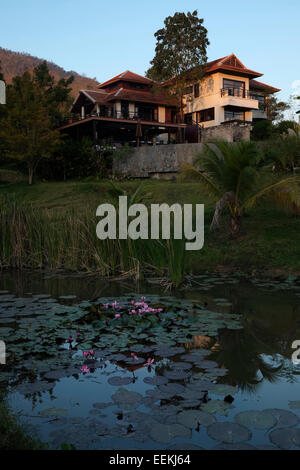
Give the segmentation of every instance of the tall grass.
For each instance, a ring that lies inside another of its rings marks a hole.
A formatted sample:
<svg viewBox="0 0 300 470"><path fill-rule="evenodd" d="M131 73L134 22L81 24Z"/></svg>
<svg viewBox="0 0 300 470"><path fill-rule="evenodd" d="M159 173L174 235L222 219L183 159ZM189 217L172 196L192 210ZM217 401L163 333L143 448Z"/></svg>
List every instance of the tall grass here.
<svg viewBox="0 0 300 470"><path fill-rule="evenodd" d="M27 203L5 198L2 202L0 208L0 268L13 268L22 269L26 268L55 270L60 269L75 271L97 272L101 276L115 276L126 273L140 279L150 271L159 276L169 276L174 284L178 285L184 277L185 261L184 241L180 240L128 240L98 240L96 233L96 225L98 221L92 208L79 211L73 208L64 213L58 213L53 209L41 209Z"/></svg>

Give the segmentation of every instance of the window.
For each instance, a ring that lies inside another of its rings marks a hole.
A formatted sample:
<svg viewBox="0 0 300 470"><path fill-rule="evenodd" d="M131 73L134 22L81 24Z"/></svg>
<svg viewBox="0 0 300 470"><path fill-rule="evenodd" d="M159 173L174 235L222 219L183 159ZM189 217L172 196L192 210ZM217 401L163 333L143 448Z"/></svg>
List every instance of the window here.
<svg viewBox="0 0 300 470"><path fill-rule="evenodd" d="M245 89L245 82L236 80L227 79L223 79L223 88L226 89L237 88L241 88Z"/></svg>
<svg viewBox="0 0 300 470"><path fill-rule="evenodd" d="M192 86L188 86L184 89L184 93L185 95L189 94L192 94L193 92L193 86L191 85Z"/></svg>
<svg viewBox="0 0 300 470"><path fill-rule="evenodd" d="M242 111L238 111L226 110L225 108L225 121L236 120L245 120L245 113Z"/></svg>
<svg viewBox="0 0 300 470"><path fill-rule="evenodd" d="M201 122L210 121L215 119L215 108L211 108L203 110L197 112L196 116L197 122Z"/></svg>
<svg viewBox="0 0 300 470"><path fill-rule="evenodd" d="M199 87L199 83L198 83L194 85L194 97L197 98L199 97L200 93Z"/></svg>

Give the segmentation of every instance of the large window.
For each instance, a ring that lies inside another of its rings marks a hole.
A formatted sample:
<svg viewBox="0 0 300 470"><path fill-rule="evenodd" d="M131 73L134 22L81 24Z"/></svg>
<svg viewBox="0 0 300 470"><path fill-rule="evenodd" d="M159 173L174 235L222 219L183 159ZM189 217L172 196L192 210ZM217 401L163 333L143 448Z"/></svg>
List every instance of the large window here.
<svg viewBox="0 0 300 470"><path fill-rule="evenodd" d="M202 110L197 112L196 116L197 122L201 122L210 121L215 119L215 108L210 108L208 109Z"/></svg>
<svg viewBox="0 0 300 470"><path fill-rule="evenodd" d="M236 120L245 120L245 113L241 111L226 110L225 108L225 121Z"/></svg>
<svg viewBox="0 0 300 470"><path fill-rule="evenodd" d="M199 83L195 83L197 84L194 84L194 97L197 98L199 97L200 93Z"/></svg>
<svg viewBox="0 0 300 470"><path fill-rule="evenodd" d="M241 88L245 89L245 82L236 80L226 79L224 77L223 82L223 87L224 89L237 88Z"/></svg>

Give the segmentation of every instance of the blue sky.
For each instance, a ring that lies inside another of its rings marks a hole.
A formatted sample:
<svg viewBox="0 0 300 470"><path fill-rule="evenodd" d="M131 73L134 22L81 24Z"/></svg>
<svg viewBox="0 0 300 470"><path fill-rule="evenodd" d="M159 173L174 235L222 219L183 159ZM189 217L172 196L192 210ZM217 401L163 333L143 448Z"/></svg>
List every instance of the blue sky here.
<svg viewBox="0 0 300 470"><path fill-rule="evenodd" d="M198 8L198 14L203 18L211 44L208 49L209 61L234 52L246 66L264 74L261 80L282 89L280 97L286 100L294 92L300 92L300 64L299 57L300 35L300 0L252 0L246 3L239 0L150 0L116 0L112 1L91 0L85 1L79 0L1 0L1 17L0 46L17 51L24 52L53 61L67 70L74 70L103 81L127 69L143 74L149 66L149 61L153 58L155 45L154 32L161 27L166 16L172 15L177 11L192 11Z"/></svg>

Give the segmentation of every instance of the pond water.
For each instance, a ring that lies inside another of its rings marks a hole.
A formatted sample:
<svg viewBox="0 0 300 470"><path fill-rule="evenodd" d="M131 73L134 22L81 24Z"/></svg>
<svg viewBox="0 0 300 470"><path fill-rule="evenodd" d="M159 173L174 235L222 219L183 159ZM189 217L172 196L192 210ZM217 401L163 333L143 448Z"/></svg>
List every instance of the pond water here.
<svg viewBox="0 0 300 470"><path fill-rule="evenodd" d="M241 275L218 275L204 274L194 279L191 288L167 293L153 284L135 284L126 281L110 283L96 278L76 275L17 272L3 272L0 283L0 340L6 341L7 365L0 365L0 387L14 413L27 428L53 449L60 449L62 443L72 444L79 449L298 449L300 445L300 395L299 380L300 366L292 362L292 343L300 338L300 280L290 275L285 282L248 279Z"/></svg>

